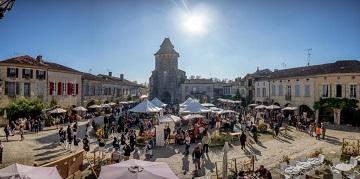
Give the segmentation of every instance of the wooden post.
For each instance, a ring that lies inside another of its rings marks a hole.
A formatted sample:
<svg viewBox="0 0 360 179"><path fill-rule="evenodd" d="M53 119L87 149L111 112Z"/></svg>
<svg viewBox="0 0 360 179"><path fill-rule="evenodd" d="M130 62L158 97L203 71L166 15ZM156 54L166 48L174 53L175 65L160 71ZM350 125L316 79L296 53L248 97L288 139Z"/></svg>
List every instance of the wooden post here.
<svg viewBox="0 0 360 179"><path fill-rule="evenodd" d="M359 155L360 153L360 140L358 138L357 143L358 141L358 146L357 155Z"/></svg>
<svg viewBox="0 0 360 179"><path fill-rule="evenodd" d="M255 160L255 156L253 155L251 159L252 161L252 171L255 171L255 163L254 165Z"/></svg>
<svg viewBox="0 0 360 179"><path fill-rule="evenodd" d="M236 158L234 159L235 165L235 172L237 173L238 172L237 169L237 165Z"/></svg>
<svg viewBox="0 0 360 179"><path fill-rule="evenodd" d="M219 178L218 171L217 162L215 162L216 174L217 179Z"/></svg>

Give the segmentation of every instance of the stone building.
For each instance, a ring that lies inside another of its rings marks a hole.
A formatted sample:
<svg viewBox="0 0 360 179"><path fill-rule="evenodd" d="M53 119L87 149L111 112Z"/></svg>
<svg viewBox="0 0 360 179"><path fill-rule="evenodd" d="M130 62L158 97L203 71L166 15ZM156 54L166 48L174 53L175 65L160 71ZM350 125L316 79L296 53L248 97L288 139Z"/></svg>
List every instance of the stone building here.
<svg viewBox="0 0 360 179"><path fill-rule="evenodd" d="M162 101L168 104L180 103L180 85L186 80L186 75L184 71L178 69L178 63L179 53L175 51L174 47L171 42L169 38L165 38L161 45L159 50L155 54L155 70L152 71L152 74L149 80L150 84L150 98L158 97Z"/></svg>
<svg viewBox="0 0 360 179"><path fill-rule="evenodd" d="M90 74L91 73L83 73L82 78L82 105L85 106L91 101L94 100L102 101L102 78L98 76Z"/></svg>
<svg viewBox="0 0 360 179"><path fill-rule="evenodd" d="M255 93L255 81L263 78L268 76L271 72L271 70L267 69L259 70L259 68L257 68L256 72L249 74L245 75L245 77L241 79L235 80L236 81L239 83L239 87L240 95L243 97L245 97L247 102L250 103L254 102L256 94Z"/></svg>
<svg viewBox="0 0 360 179"><path fill-rule="evenodd" d="M30 56L26 55L16 57L1 61L0 64L0 95L1 97L0 108L4 108L8 106L10 102L20 96L36 100L40 100L44 102L49 102L54 99L60 105L66 107L73 105L77 105L80 103L81 89L81 73L78 71L68 67L58 64L44 61L40 55L35 59Z"/></svg>
<svg viewBox="0 0 360 179"><path fill-rule="evenodd" d="M320 98L347 98L360 100L360 92L359 88L360 82L360 61L354 60L346 60L344 61L338 61L331 63L280 70L276 70L270 74L267 78L262 78L255 81L256 93L261 95L255 97L256 102L276 104L282 107L290 105L293 106L298 107L300 113L305 112L312 114L315 118L319 117L320 120L332 122L338 124L346 124L354 122L344 116L350 112L346 111L340 112L343 116L340 115L336 116L334 110L323 108L315 112L313 107L315 102L320 100Z"/></svg>

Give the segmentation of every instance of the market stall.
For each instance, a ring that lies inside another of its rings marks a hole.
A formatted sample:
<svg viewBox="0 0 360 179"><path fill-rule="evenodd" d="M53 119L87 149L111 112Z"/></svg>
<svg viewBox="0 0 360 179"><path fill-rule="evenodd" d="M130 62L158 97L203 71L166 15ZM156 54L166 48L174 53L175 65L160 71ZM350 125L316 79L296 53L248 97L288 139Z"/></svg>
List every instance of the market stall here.
<svg viewBox="0 0 360 179"><path fill-rule="evenodd" d="M56 167L40 167L28 166L16 163L2 169L0 169L0 178L5 178L24 179L60 179L62 178L59 173Z"/></svg>

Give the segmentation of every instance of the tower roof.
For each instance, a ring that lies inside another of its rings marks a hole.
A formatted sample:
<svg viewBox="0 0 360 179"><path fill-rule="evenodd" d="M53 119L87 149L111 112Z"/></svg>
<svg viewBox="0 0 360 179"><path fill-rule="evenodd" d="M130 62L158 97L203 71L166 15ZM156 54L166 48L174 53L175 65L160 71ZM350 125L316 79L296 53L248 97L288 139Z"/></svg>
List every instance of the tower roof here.
<svg viewBox="0 0 360 179"><path fill-rule="evenodd" d="M178 52L175 51L174 47L169 38L165 38L160 46L160 48L155 54L155 55L162 54L175 54L179 55Z"/></svg>

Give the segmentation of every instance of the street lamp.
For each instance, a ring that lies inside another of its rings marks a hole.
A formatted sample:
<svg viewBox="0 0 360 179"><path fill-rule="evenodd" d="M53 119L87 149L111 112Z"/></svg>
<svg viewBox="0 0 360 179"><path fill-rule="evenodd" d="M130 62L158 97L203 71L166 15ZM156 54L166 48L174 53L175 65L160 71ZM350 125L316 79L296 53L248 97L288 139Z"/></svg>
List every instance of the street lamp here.
<svg viewBox="0 0 360 179"><path fill-rule="evenodd" d="M15 0L0 0L0 19L2 19L7 11L10 11L12 7L15 2Z"/></svg>

